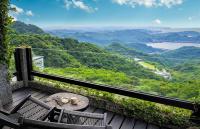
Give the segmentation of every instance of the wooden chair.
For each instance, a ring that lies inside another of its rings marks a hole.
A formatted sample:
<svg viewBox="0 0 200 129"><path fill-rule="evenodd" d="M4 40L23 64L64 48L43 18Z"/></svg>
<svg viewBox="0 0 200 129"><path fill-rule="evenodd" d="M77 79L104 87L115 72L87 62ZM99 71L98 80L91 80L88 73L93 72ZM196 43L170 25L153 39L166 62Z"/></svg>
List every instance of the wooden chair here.
<svg viewBox="0 0 200 129"><path fill-rule="evenodd" d="M44 103L34 98L29 95L20 102L10 113L0 111L0 127L7 126L12 128L29 129L27 128L46 129L96 129L112 129L112 127L107 125L106 122L106 114L87 113L83 112L73 111L69 111L62 109L52 108L47 105ZM38 115L37 114L37 118L32 119L31 117L27 116L27 114L23 114L23 108L31 104L38 108L38 106L40 107L43 112L42 114Z"/></svg>
<svg viewBox="0 0 200 129"><path fill-rule="evenodd" d="M0 128L7 126L13 128L19 128L20 126L18 119L23 116L23 117L30 118L31 116L29 112L29 114L25 113L24 114L24 110L27 110L29 105L30 106L33 108L37 108L43 112L42 114L38 115L34 118L37 120L41 120L41 121L47 118L48 114L55 108L52 108L48 106L44 103L32 97L31 96L31 95L26 96L28 97L23 98L21 102L13 109L9 112L0 110Z"/></svg>
<svg viewBox="0 0 200 129"><path fill-rule="evenodd" d="M37 129L112 129L112 126L106 125L92 125L94 124L93 122L90 124L75 124L77 123L72 124L68 124L64 122L59 122L43 121L33 120L21 117L19 120L20 126L21 129L30 129L28 128L34 129L32 128Z"/></svg>
<svg viewBox="0 0 200 129"><path fill-rule="evenodd" d="M76 111L72 111L61 109L53 108L48 114L48 115L44 121L32 120L24 117L20 117L19 122L22 128L26 129L30 127L38 128L56 129L112 129L112 126L110 126L106 124L106 120L107 114L105 113L106 114L89 113Z"/></svg>

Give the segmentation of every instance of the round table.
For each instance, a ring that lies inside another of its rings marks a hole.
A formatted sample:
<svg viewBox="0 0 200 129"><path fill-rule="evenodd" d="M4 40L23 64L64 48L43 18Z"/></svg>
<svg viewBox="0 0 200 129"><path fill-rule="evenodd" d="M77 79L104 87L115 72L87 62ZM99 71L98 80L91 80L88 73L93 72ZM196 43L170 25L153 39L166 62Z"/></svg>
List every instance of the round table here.
<svg viewBox="0 0 200 129"><path fill-rule="evenodd" d="M57 93L55 94L54 94L48 97L45 102L46 102L46 104L52 107L57 107L59 109L64 109L74 111L78 111L83 110L87 108L89 104L89 100L88 98L81 95L70 93ZM63 98L61 97L66 98L74 98L74 97L78 99L78 101L77 105L72 105L71 102L64 104L61 106L56 102L55 98Z"/></svg>

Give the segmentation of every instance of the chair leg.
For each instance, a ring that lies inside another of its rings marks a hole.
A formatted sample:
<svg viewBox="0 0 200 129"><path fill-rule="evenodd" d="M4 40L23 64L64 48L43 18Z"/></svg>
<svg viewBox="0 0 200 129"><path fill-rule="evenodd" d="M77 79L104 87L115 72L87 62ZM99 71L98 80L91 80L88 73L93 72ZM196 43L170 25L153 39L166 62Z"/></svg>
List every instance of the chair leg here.
<svg viewBox="0 0 200 129"><path fill-rule="evenodd" d="M58 117L56 120L56 116L59 117L60 113L60 111L54 110L49 114L49 115L48 119L52 122L58 122Z"/></svg>
<svg viewBox="0 0 200 129"><path fill-rule="evenodd" d="M60 123L62 119L63 115L64 109L62 109L59 116L58 121L58 123Z"/></svg>
<svg viewBox="0 0 200 129"><path fill-rule="evenodd" d="M54 106L53 108L48 111L48 113L40 120L44 121L51 115L55 108Z"/></svg>

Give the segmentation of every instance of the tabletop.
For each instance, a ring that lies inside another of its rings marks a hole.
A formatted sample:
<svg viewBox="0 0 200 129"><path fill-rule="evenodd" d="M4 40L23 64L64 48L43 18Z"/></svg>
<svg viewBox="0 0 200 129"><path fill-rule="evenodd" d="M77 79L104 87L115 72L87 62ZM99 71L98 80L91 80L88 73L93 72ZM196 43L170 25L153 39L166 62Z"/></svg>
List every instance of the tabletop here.
<svg viewBox="0 0 200 129"><path fill-rule="evenodd" d="M89 99L87 97L80 95L71 93L67 93L68 92L64 93L57 93L50 96L45 100L46 104L52 107L56 107L60 109L62 108L63 109L75 111L78 111L83 110L88 107L89 103ZM77 101L76 102L76 104L73 104L73 100ZM63 103L62 99L65 99L64 103ZM69 103L68 101L69 99Z"/></svg>

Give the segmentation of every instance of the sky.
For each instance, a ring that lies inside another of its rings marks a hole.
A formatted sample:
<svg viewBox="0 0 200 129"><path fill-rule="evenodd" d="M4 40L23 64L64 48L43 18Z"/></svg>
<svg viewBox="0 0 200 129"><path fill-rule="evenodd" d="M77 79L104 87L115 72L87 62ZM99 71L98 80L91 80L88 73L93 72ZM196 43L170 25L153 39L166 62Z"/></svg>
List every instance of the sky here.
<svg viewBox="0 0 200 129"><path fill-rule="evenodd" d="M22 21L30 24L34 24L43 28L56 28L79 27L104 27L108 26L135 27L161 27L184 28L200 28L200 0L11 0L11 7L16 9L15 13L11 10L9 14L16 20Z"/></svg>

